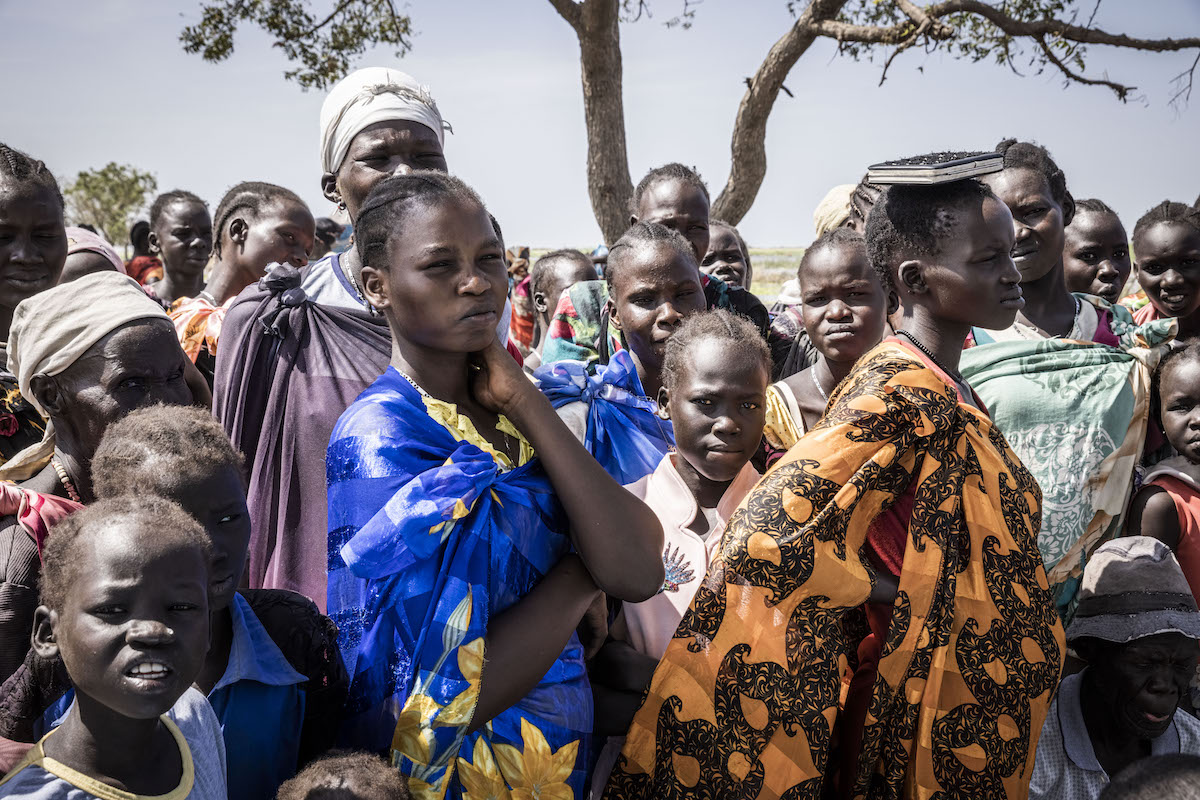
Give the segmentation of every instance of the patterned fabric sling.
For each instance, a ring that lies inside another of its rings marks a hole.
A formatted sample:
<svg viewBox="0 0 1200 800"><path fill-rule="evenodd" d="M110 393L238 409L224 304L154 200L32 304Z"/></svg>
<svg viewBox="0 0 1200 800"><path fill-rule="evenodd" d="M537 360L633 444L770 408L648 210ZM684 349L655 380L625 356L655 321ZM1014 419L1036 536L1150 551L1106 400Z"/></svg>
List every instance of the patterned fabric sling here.
<svg viewBox="0 0 1200 800"><path fill-rule="evenodd" d="M953 390L904 348L885 342L866 355L833 397L825 418L766 475L730 520L718 556L660 663L605 794L605 798L819 798L828 773L837 772L836 741L860 735L837 725L849 654L858 646L845 623L867 598L873 582L861 551L871 521L915 481L915 501L899 588L867 716L853 795L868 798L1026 798L1041 726L1058 681L1064 649L1062 628L1054 610L1036 542L1040 513L1039 488L985 414L958 402Z"/></svg>

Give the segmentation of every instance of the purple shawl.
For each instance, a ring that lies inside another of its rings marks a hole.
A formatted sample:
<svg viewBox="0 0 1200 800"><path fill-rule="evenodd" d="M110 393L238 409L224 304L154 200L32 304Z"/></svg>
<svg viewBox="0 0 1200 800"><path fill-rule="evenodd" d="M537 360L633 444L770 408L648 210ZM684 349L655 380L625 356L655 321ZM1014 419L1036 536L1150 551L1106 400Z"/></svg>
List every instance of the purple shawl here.
<svg viewBox="0 0 1200 800"><path fill-rule="evenodd" d="M333 427L346 408L388 368L392 341L385 321L359 312L309 302L300 286L301 272L282 265L240 295L225 317L216 363L213 409L237 448L245 455L249 476L248 502L253 526L245 583L251 588L290 589L311 598L324 613L326 607L327 521L325 456Z"/></svg>

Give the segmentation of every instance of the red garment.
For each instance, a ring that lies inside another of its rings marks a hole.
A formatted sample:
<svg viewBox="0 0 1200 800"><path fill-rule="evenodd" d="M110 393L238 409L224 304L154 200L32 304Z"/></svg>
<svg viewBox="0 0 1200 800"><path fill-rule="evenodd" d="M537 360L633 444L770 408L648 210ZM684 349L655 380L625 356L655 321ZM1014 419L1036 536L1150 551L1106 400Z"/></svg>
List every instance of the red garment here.
<svg viewBox="0 0 1200 800"><path fill-rule="evenodd" d="M12 483L2 482L0 486L0 517L16 516L19 524L30 536L36 544L40 558L44 542L52 526L75 511L79 510L83 506L68 499L24 489Z"/></svg>
<svg viewBox="0 0 1200 800"><path fill-rule="evenodd" d="M526 352L532 347L535 322L535 312L532 303L530 277L526 276L514 286L510 296L512 307L512 312L510 324L510 341L513 341Z"/></svg>
<svg viewBox="0 0 1200 800"><path fill-rule="evenodd" d="M162 261L153 256L144 255L133 258L126 266L128 275L138 281L138 283L144 285L151 280L161 280L163 273Z"/></svg>
<svg viewBox="0 0 1200 800"><path fill-rule="evenodd" d="M1161 319L1166 317L1151 303L1147 304L1133 313L1133 317L1136 324L1141 325L1151 321Z"/></svg>
<svg viewBox="0 0 1200 800"><path fill-rule="evenodd" d="M1170 475L1161 474L1148 481L1146 485L1160 487L1170 496L1175 505L1179 522L1180 534L1175 554L1194 596L1200 598L1200 490L1191 483Z"/></svg>

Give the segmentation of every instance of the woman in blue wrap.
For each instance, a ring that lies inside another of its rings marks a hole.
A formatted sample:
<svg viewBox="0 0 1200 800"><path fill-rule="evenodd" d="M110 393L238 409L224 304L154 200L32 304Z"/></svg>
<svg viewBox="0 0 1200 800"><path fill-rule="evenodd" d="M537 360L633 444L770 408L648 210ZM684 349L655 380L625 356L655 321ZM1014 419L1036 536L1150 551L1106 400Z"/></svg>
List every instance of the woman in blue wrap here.
<svg viewBox="0 0 1200 800"><path fill-rule="evenodd" d="M600 591L625 600L651 597L663 583L661 527L651 511L613 481L579 443L497 340L495 328L505 300L507 281L502 244L480 199L461 180L425 171L385 179L373 189L360 211L356 232L366 299L387 319L392 338L391 366L341 415L328 448L329 544L328 609L340 630L339 642L351 680L347 736L357 747L387 749L417 798L512 796L581 798L590 761L591 696L575 627Z"/></svg>

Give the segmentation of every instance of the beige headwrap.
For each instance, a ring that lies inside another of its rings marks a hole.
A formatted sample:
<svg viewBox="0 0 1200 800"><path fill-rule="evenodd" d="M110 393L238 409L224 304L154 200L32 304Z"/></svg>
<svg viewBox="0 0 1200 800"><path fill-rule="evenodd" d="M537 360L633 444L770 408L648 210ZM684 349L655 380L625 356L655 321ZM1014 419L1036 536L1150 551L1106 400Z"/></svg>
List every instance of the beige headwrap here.
<svg viewBox="0 0 1200 800"><path fill-rule="evenodd" d="M813 219L816 237L818 238L828 231L841 226L850 216L850 199L858 184L845 184L833 187L820 202L814 212Z"/></svg>
<svg viewBox="0 0 1200 800"><path fill-rule="evenodd" d="M36 374L58 375L67 369L91 347L114 330L130 322L142 319L160 319L171 323L166 313L132 278L106 271L91 274L40 293L21 302L15 310L9 337L8 368L17 378L20 392L44 417L48 415L31 390L31 380ZM0 480L21 480L30 476L44 465L53 452L54 444L53 422L49 422L41 443L22 450L0 467Z"/></svg>
<svg viewBox="0 0 1200 800"><path fill-rule="evenodd" d="M443 120L428 86L421 85L412 76L397 70L381 67L370 67L355 71L334 85L324 102L320 113L322 169L333 174L339 169L354 137L366 127L381 121L413 121L426 126L436 134L440 144L444 145L444 131L454 132L452 127Z"/></svg>

